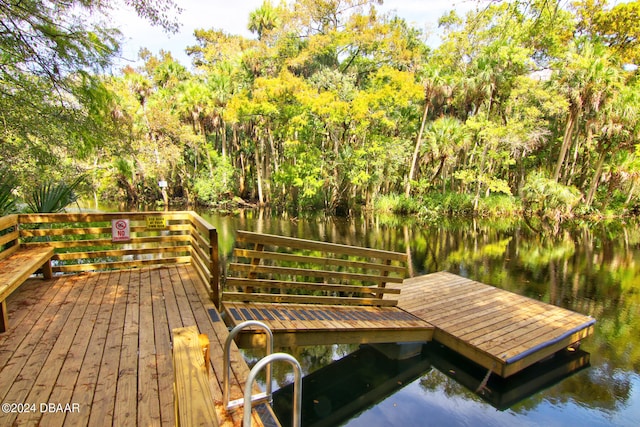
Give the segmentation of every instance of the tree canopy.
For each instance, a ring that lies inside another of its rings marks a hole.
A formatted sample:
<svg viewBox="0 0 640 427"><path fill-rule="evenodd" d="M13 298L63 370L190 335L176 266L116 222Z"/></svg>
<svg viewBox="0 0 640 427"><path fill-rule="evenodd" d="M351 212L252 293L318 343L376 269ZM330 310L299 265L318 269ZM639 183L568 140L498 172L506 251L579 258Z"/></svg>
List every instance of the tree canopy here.
<svg viewBox="0 0 640 427"><path fill-rule="evenodd" d="M118 32L99 24L91 27L77 13L107 9L110 3L89 1L58 3L21 1L21 14L2 0L4 24L1 98L3 115L2 154L11 172L24 183L37 179L42 164L59 173L66 170L86 172L96 197L141 202L176 199L211 204L240 199L290 210L319 209L340 213L359 207L381 207L390 202L394 210L426 214L434 210L475 214L506 209L554 218L605 211L635 212L639 209L638 127L638 0L610 6L606 0L579 0L570 5L554 0L479 1L476 9L461 17L452 11L439 20L442 42L435 47L426 44L426 34L392 13L381 13L375 0L298 0L287 3L266 2L247 17L247 26L257 37L246 38L206 27L195 32L196 44L184 47L194 61L190 70L166 52L141 52L144 66L108 76L101 71L118 51ZM169 31L176 28L166 15L174 6L170 2L124 2ZM166 194L157 186L157 181L168 181Z"/></svg>

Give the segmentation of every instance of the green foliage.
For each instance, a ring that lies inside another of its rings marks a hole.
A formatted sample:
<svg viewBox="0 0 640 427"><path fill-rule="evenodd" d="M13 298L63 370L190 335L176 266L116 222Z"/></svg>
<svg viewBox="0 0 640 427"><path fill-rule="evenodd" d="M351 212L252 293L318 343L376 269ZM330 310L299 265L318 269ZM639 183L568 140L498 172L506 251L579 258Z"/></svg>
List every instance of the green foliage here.
<svg viewBox="0 0 640 427"><path fill-rule="evenodd" d="M421 207L419 201L416 199L396 194L392 194L388 195L384 195L379 197L375 200L374 209L377 214L392 214L407 215L419 213Z"/></svg>
<svg viewBox="0 0 640 427"><path fill-rule="evenodd" d="M550 218L561 219L573 216L575 209L581 200L582 195L575 187L563 185L549 178L542 172L537 171L529 174L523 189L523 203L525 211Z"/></svg>
<svg viewBox="0 0 640 427"><path fill-rule="evenodd" d="M482 216L489 217L514 217L519 215L522 211L522 207L516 198L510 195L502 194L492 194L487 197L480 198L477 213Z"/></svg>
<svg viewBox="0 0 640 427"><path fill-rule="evenodd" d="M203 171L195 180L193 186L193 190L199 203L212 206L224 201L231 199L234 191L234 168L226 158L220 158L217 153L213 153L212 157L213 171Z"/></svg>
<svg viewBox="0 0 640 427"><path fill-rule="evenodd" d="M0 0L0 11L12 19L1 43L6 56L0 75L3 126L0 130L0 154L23 188L36 181L38 172L56 177L69 167L90 171L96 197L107 194L131 202L153 202L162 197L212 204L234 196L298 213L311 210L345 213L361 207L422 215L518 215L520 211L553 218L602 212L630 212L639 203L640 181L635 150L640 136L638 72L622 66L637 57L637 1L609 8L607 1L578 1L569 8L537 1L493 2L462 17L452 14L442 17L443 43L432 51L420 30L390 13L379 13L376 0L297 0L288 4L266 1L248 17L249 28L259 36L255 40L211 30L196 30L196 45L187 48L196 70L192 71L172 58L170 53L141 51L142 67L126 67L119 76L99 76L101 66L108 66L118 45L117 32L103 26L91 27L73 13L107 11L110 2L22 2L24 16ZM171 0L124 1L140 14L172 31L167 13L174 9ZM574 189L585 196L583 206L576 206ZM41 49L19 50L23 42L36 44ZM44 63L38 63L30 52L41 52ZM166 191L159 191L158 180L170 183ZM547 181L527 173L539 169ZM31 31L25 21L39 23Z"/></svg>
<svg viewBox="0 0 640 427"><path fill-rule="evenodd" d="M0 175L3 175L3 180L0 184L0 216L9 215L7 214L15 213L16 209L16 203L14 191L17 186L16 180L6 173L0 170Z"/></svg>
<svg viewBox="0 0 640 427"><path fill-rule="evenodd" d="M78 198L76 191L77 187L85 181L85 176L80 176L71 183L60 182L56 183L52 182L47 182L40 185L31 192L26 198L27 210L33 213L56 213L61 212L70 204L77 202Z"/></svg>
<svg viewBox="0 0 640 427"><path fill-rule="evenodd" d="M473 203L473 199L471 195L452 192L431 192L423 196L424 212L426 216L471 216L474 210Z"/></svg>

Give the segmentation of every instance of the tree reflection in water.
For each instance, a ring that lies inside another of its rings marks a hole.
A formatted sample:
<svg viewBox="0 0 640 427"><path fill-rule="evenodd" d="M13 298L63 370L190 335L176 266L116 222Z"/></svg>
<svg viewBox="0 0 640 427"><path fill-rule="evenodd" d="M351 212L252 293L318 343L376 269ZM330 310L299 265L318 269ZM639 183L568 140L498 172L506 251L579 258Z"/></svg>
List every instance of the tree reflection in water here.
<svg viewBox="0 0 640 427"><path fill-rule="evenodd" d="M233 230L240 229L405 252L410 255L412 276L444 270L523 295L592 316L597 319L595 334L584 342L582 348L591 354L591 367L515 405L509 411L523 416L530 421L544 413L558 420L584 419L586 425L598 424L600 419L619 425L633 425L640 416L640 226L635 222L576 223L547 234L534 231L523 222L510 220L492 221L441 221L427 225L419 225L409 219L393 217L360 217L347 220L333 217L294 218L247 212L240 215L223 217L204 214L219 229L223 262L233 246ZM308 372L357 348L335 346L310 349L289 349L305 365ZM455 381L433 369L419 380L420 387L446 395L477 399Z"/></svg>

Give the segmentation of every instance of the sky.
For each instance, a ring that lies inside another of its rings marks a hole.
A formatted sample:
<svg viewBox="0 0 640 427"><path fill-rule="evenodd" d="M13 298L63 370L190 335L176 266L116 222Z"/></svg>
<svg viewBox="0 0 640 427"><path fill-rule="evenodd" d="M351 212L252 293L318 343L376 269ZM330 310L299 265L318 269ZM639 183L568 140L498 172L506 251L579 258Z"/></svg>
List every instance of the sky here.
<svg viewBox="0 0 640 427"><path fill-rule="evenodd" d="M183 65L190 66L191 61L184 51L186 47L195 44L194 30L199 28L222 30L228 33L241 35L251 39L256 37L247 28L249 13L261 6L264 0L174 0L184 10L177 19L182 25L178 34L166 34L162 29L152 26L129 9L121 9L112 13L113 23L121 29L124 37L121 64L137 65L138 51L144 46L156 55L162 49L170 52ZM412 25L423 30L428 34L435 34L437 29L437 19L453 8L461 15L477 6L477 0L385 0L383 5L377 7L384 12L393 11ZM438 38L434 35L428 41L433 45L437 44ZM271 2L276 4L277 0Z"/></svg>

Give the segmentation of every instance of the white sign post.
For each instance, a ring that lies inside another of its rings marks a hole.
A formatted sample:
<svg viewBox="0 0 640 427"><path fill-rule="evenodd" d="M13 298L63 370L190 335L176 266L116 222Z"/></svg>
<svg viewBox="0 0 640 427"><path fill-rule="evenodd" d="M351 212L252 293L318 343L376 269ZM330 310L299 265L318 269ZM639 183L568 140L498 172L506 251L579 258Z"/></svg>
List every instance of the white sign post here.
<svg viewBox="0 0 640 427"><path fill-rule="evenodd" d="M127 242L131 240L130 235L130 226L129 219L119 219L115 220L112 220L112 242Z"/></svg>

